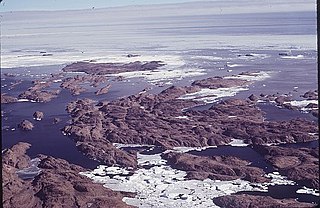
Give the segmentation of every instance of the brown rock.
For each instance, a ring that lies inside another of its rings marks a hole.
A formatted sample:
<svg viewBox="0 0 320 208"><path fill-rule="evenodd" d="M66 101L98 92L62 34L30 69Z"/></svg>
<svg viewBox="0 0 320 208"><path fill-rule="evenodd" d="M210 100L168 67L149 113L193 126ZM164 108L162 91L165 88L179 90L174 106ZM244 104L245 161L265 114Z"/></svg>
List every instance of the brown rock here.
<svg viewBox="0 0 320 208"><path fill-rule="evenodd" d="M57 159L50 156L39 155L41 161L38 167L41 168L41 173L35 177L32 181L28 180L25 181L19 178L16 173L17 161L28 157L24 154L26 149L30 147L30 145L25 143L19 143L12 148L6 151L2 156L4 161L2 172L3 180L2 179L3 195L3 199L2 203L4 208L17 208L22 206L25 207L46 208L53 207L86 207L127 208L132 207L125 204L122 199L125 195L111 190L102 186L102 184L93 183L90 179L85 176L80 175L79 172L87 171L79 166L70 164L66 161L61 159ZM17 160L12 160L13 158Z"/></svg>
<svg viewBox="0 0 320 208"><path fill-rule="evenodd" d="M213 157L195 156L190 154L184 153L169 152L161 155L164 159L168 160L169 165L177 169L187 171L188 175L186 176L190 179L203 179L207 177L216 180L232 180L240 178L254 182L264 182L269 180L267 178L263 177L264 173L262 169L254 167L249 167L249 162L240 159L235 157L227 156L211 156Z"/></svg>
<svg viewBox="0 0 320 208"><path fill-rule="evenodd" d="M144 63L143 63L139 61L135 61L137 62L132 62L127 64L117 63L98 63L82 62L78 62L68 65L62 69L65 72L84 72L88 74L92 74L101 75L111 74L123 72L135 71L139 71L154 70L164 65L161 61L152 61Z"/></svg>
<svg viewBox="0 0 320 208"><path fill-rule="evenodd" d="M29 131L33 129L34 127L34 125L28 120L24 120L17 126L23 130Z"/></svg>
<svg viewBox="0 0 320 208"><path fill-rule="evenodd" d="M108 93L111 86L109 83L107 86L103 87L94 93L97 95L105 94Z"/></svg>
<svg viewBox="0 0 320 208"><path fill-rule="evenodd" d="M194 81L192 84L192 86L198 86L204 88L216 89L219 88L228 88L232 87L248 85L250 82L245 80L239 79L228 78L228 79L221 77L211 77L206 79Z"/></svg>
<svg viewBox="0 0 320 208"><path fill-rule="evenodd" d="M252 93L249 97L248 96L249 100L253 101L257 101L258 99L258 97L253 94Z"/></svg>
<svg viewBox="0 0 320 208"><path fill-rule="evenodd" d="M27 149L28 149L32 146L28 143L19 142L19 143L13 146L9 149L5 150L3 154L2 152L2 163L13 167L19 169L21 169L27 167L29 163L30 159L26 154Z"/></svg>
<svg viewBox="0 0 320 208"><path fill-rule="evenodd" d="M283 147L273 146L256 146L255 149L265 156L266 160L290 179L296 181L301 184L303 184L308 187L319 189L319 171L318 167L319 161L318 159L319 155L319 148L311 149L313 148L298 148L300 149Z"/></svg>
<svg viewBox="0 0 320 208"><path fill-rule="evenodd" d="M6 95L5 93L1 93L1 104L12 103L19 101L18 100L17 98L10 96Z"/></svg>
<svg viewBox="0 0 320 208"><path fill-rule="evenodd" d="M312 91L309 91L307 92L303 95L301 96L308 99L309 100L318 100L318 91L316 90Z"/></svg>
<svg viewBox="0 0 320 208"><path fill-rule="evenodd" d="M36 111L33 115L34 119L39 121L43 119L44 115L44 113L40 111Z"/></svg>
<svg viewBox="0 0 320 208"><path fill-rule="evenodd" d="M56 124L60 122L62 120L59 118L54 118L53 120L53 124Z"/></svg>

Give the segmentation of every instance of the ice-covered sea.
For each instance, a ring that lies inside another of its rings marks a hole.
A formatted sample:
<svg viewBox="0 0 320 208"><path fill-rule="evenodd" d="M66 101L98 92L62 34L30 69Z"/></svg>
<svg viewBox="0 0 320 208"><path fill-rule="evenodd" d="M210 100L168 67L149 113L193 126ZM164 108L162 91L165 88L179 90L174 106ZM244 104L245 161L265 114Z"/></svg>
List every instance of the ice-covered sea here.
<svg viewBox="0 0 320 208"><path fill-rule="evenodd" d="M47 76L51 73L59 72L64 65L78 61L93 60L97 62L109 62L126 63L136 61L163 61L166 65L155 71L133 72L118 74L127 78L126 82L113 84L109 93L104 97L95 97L93 93L85 93L79 97L91 97L110 100L123 96L139 92L149 86L152 92L158 92L172 85L188 85L194 80L212 76L232 76L245 71L260 72L252 84L243 88L212 90L206 89L198 94L189 94L184 99L197 99L205 94L219 95L205 100L209 103L227 96L247 97L254 92L260 94L291 93L296 100L292 103L298 105L304 102L300 96L305 91L317 89L316 13L314 0L254 0L222 1L213 1L166 5L133 6L114 8L66 11L8 12L1 12L1 74L13 73L19 76L13 78L2 76L1 83L2 92L15 95L21 93L23 87L30 87L33 79ZM75 98L63 90L58 98L47 104L25 102L1 106L8 120L2 120L2 137L3 149L21 141L33 143L29 153L33 157L39 153L53 155L90 168L97 165L75 150L74 143L61 134L60 130L69 118L64 110L66 103ZM216 196L242 191L256 191L249 182L241 181L234 181L227 183L216 181L189 181L184 179L185 172L172 169L164 164L150 169L140 169L132 177L105 178L101 179L105 186L126 192L128 187L134 188L138 183L149 191L139 193L136 199L125 198L126 202L136 205L142 202L146 207L155 202L163 203L164 208L172 205L164 203L184 202L188 201L188 205L193 206L200 202L212 206L212 195L205 195L210 190ZM40 110L46 113L44 120L38 123L32 132L25 133L16 129L17 119L32 119L32 115L35 110ZM23 83L12 91L9 87L10 82L23 78ZM51 125L54 117L62 118L62 122L56 126ZM85 173L95 180L99 179L92 174L105 167L101 166L91 173ZM141 155L139 161L150 162L152 158ZM277 175L272 175L279 183L286 180ZM156 154L155 162L162 162ZM140 56L128 57L127 54L136 54ZM173 181L171 176L182 180ZM300 193L309 193L307 188ZM55 133L47 135L48 130ZM198 199L193 203L192 198Z"/></svg>

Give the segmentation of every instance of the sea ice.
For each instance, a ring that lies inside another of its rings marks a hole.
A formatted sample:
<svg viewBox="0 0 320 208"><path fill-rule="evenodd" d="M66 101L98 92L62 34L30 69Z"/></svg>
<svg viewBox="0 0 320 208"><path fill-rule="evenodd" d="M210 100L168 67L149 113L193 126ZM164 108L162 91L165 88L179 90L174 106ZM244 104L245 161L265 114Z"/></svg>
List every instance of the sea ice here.
<svg viewBox="0 0 320 208"><path fill-rule="evenodd" d="M232 140L229 144L229 145L234 146L248 146L249 144L244 143L244 141L240 139L232 139Z"/></svg>
<svg viewBox="0 0 320 208"><path fill-rule="evenodd" d="M319 196L319 190L314 189L310 188L308 188L304 186L303 188L297 190L296 193L303 194L310 194L316 196L320 197Z"/></svg>
<svg viewBox="0 0 320 208"><path fill-rule="evenodd" d="M160 154L150 155L146 155L138 154L138 165L151 165L151 168L141 168L135 171L133 175L127 176L120 175L112 178L106 175L109 167L99 166L96 170L79 173L90 178L95 182L104 184L104 186L116 191L121 191L132 192L138 194L133 198L127 197L123 198L123 201L130 205L141 207L173 207L177 206L185 208L192 207L218 207L213 203L212 199L219 196L227 195L242 191L268 191L268 186L282 184L291 185L295 182L286 179L285 177L276 172L267 174L266 177L272 178L270 183L252 183L240 179L229 181L225 181L206 179L202 181L200 180L187 180L185 177L187 172L174 169L167 165L166 166L166 161L161 158ZM113 172L121 174L127 170L123 168L113 167Z"/></svg>
<svg viewBox="0 0 320 208"><path fill-rule="evenodd" d="M226 97L230 97L235 95L239 92L248 90L248 88L240 87L232 87L228 88L223 88L213 89L205 88L200 90L200 91L193 93L189 93L182 96L177 99L185 99L189 100L202 101L206 103L212 103L217 101L221 98Z"/></svg>

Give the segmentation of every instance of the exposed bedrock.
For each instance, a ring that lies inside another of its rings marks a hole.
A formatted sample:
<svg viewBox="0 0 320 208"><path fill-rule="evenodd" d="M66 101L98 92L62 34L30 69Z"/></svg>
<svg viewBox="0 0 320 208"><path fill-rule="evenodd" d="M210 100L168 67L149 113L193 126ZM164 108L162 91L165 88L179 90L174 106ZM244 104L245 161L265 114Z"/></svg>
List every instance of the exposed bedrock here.
<svg viewBox="0 0 320 208"><path fill-rule="evenodd" d="M200 86L194 84L193 86L183 87L172 86L158 94L142 93L118 99L119 100L101 102L97 104L91 100L85 99L72 102L68 104L67 109L72 118L72 123L64 128L64 132L72 137L77 143L78 148L94 159L105 162L109 165L115 162L122 165L131 164L136 155L113 149L111 143L142 144L161 146L167 149L179 146L198 147L229 144L233 139L239 139L249 144L259 144L305 142L318 139L312 133L318 133L317 123L300 119L285 121L264 121L263 113L251 100L230 99L214 104L210 109L202 111L192 110L191 107L205 103L198 101L179 99L183 95L201 90ZM220 78L213 78L211 83L223 83ZM205 79L204 83L209 86L210 79ZM121 159L112 156L121 154ZM240 79L234 79L236 84ZM231 82L228 78L227 85Z"/></svg>
<svg viewBox="0 0 320 208"><path fill-rule="evenodd" d="M62 82L60 85L60 87L66 89L70 91L72 95L78 95L86 91L86 88L80 85L86 84L90 84L90 86L95 87L99 86L102 82L103 83L107 81L107 79L105 76L93 75L75 75L77 76L69 77L68 77L62 80Z"/></svg>
<svg viewBox="0 0 320 208"><path fill-rule="evenodd" d="M267 196L257 196L245 194L237 194L233 195L228 195L215 198L213 200L215 204L222 208L229 208L233 207L242 208L251 208L255 207L264 208L286 208L290 207L299 208L305 208L312 207L316 206L314 204L306 203L299 202L294 199L277 199Z"/></svg>
<svg viewBox="0 0 320 208"><path fill-rule="evenodd" d="M229 78L225 78L217 76L218 77L212 77L201 80L194 81L192 84L192 86L198 86L202 88L208 88L212 89L223 88L227 88L239 86L242 86L250 84L251 82L246 80L240 79Z"/></svg>
<svg viewBox="0 0 320 208"><path fill-rule="evenodd" d="M22 206L28 208L34 207L36 208L63 207L67 208L72 207L104 207L109 208L114 207L118 208L131 207L122 202L122 198L126 195L111 190L102 186L102 184L92 183L91 179L81 175L78 173L87 170L77 165L70 164L66 161L61 159L57 159L50 156L40 155L38 156L41 160L38 166L41 170L40 174L36 176L33 180L23 180L16 175L16 171L27 166L30 161L29 157L25 155L25 151L30 147L30 144L24 143L19 143L2 154L3 160L2 176L3 196L3 207L8 208L17 208ZM22 160L24 163L20 164Z"/></svg>
<svg viewBox="0 0 320 208"><path fill-rule="evenodd" d="M168 160L168 164L174 168L188 172L187 173L187 179L195 179L202 180L206 178L209 178L213 180L228 180L243 179L252 182L265 182L269 180L263 176L265 173L262 169L255 167L249 167L250 162L235 157L227 156L214 156L208 157L200 156L196 156L186 153L182 153L170 152L161 155L164 159Z"/></svg>
<svg viewBox="0 0 320 208"><path fill-rule="evenodd" d="M258 97L254 95L253 94L248 97L249 100L254 101L261 100L265 102L270 102L270 101L274 102L277 106L291 110L301 110L309 112L316 117L318 117L318 103L313 102L318 100L318 92L317 90L311 91L311 90L307 92L300 96L306 99L303 101L297 100L293 100L293 98L291 94L290 93L286 94L280 94L266 95L262 94Z"/></svg>
<svg viewBox="0 0 320 208"><path fill-rule="evenodd" d="M44 115L44 113L40 111L35 111L37 112L34 112L33 116L35 120L39 120L39 121L43 119Z"/></svg>
<svg viewBox="0 0 320 208"><path fill-rule="evenodd" d="M33 123L32 123L28 120L23 120L19 125L18 123L18 127L22 129L23 130L27 131L31 131L34 127Z"/></svg>
<svg viewBox="0 0 320 208"><path fill-rule="evenodd" d="M135 61L137 62L125 63L127 64L121 63L101 63L79 62L73 63L69 65L68 65L62 69L65 72L84 72L88 74L95 74L100 75L113 74L122 72L139 71L154 70L164 65L166 65L160 61L155 61L145 62Z"/></svg>
<svg viewBox="0 0 320 208"><path fill-rule="evenodd" d="M108 93L110 88L111 88L111 85L109 84L101 88L97 91L95 93L96 95L100 95Z"/></svg>
<svg viewBox="0 0 320 208"><path fill-rule="evenodd" d="M57 97L60 92L60 90L49 90L51 91L45 90L32 90L28 89L28 90L22 93L18 96L21 99L26 99L37 102L48 102L52 100L52 99Z"/></svg>
<svg viewBox="0 0 320 208"><path fill-rule="evenodd" d="M1 93L1 104L13 103L18 101L18 99L12 96L6 95L5 93Z"/></svg>
<svg viewBox="0 0 320 208"><path fill-rule="evenodd" d="M318 98L318 90L310 91L312 90L309 91L305 93L303 94L305 95L302 95L303 98L307 98L309 100L317 100Z"/></svg>
<svg viewBox="0 0 320 208"><path fill-rule="evenodd" d="M255 150L264 155L265 159L270 163L284 175L286 175L288 178L308 187L320 190L319 189L319 148L292 148L273 146L255 146Z"/></svg>

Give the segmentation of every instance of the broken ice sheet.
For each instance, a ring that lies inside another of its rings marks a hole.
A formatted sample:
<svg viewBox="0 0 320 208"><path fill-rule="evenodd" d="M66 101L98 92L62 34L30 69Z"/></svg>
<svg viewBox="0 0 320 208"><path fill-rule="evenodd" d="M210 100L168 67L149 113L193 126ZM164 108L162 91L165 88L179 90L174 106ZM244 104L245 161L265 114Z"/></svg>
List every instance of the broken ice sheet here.
<svg viewBox="0 0 320 208"><path fill-rule="evenodd" d="M138 154L138 165L154 165L149 168L141 168L135 171L133 175L129 176L119 176L111 178L107 176L102 175L106 173L101 173L102 176L98 176L93 173L103 171L100 166L95 170L91 172L85 172L79 173L90 178L95 182L104 184L104 186L113 190L118 191L132 192L138 194L133 198L125 197L123 199L127 204L140 207L173 207L177 206L182 207L218 207L213 203L212 199L216 197L227 195L243 191L268 191L268 185L289 184L287 185L294 184L294 182L286 179L285 177L276 172L265 175L270 178L272 182L266 183L252 183L240 179L228 181L213 180L209 179L202 180L188 180L184 177L188 174L184 171L174 169L166 165L166 160L162 159L160 154L148 155ZM116 168L118 172L122 172L121 168ZM124 172L127 169L122 168Z"/></svg>

